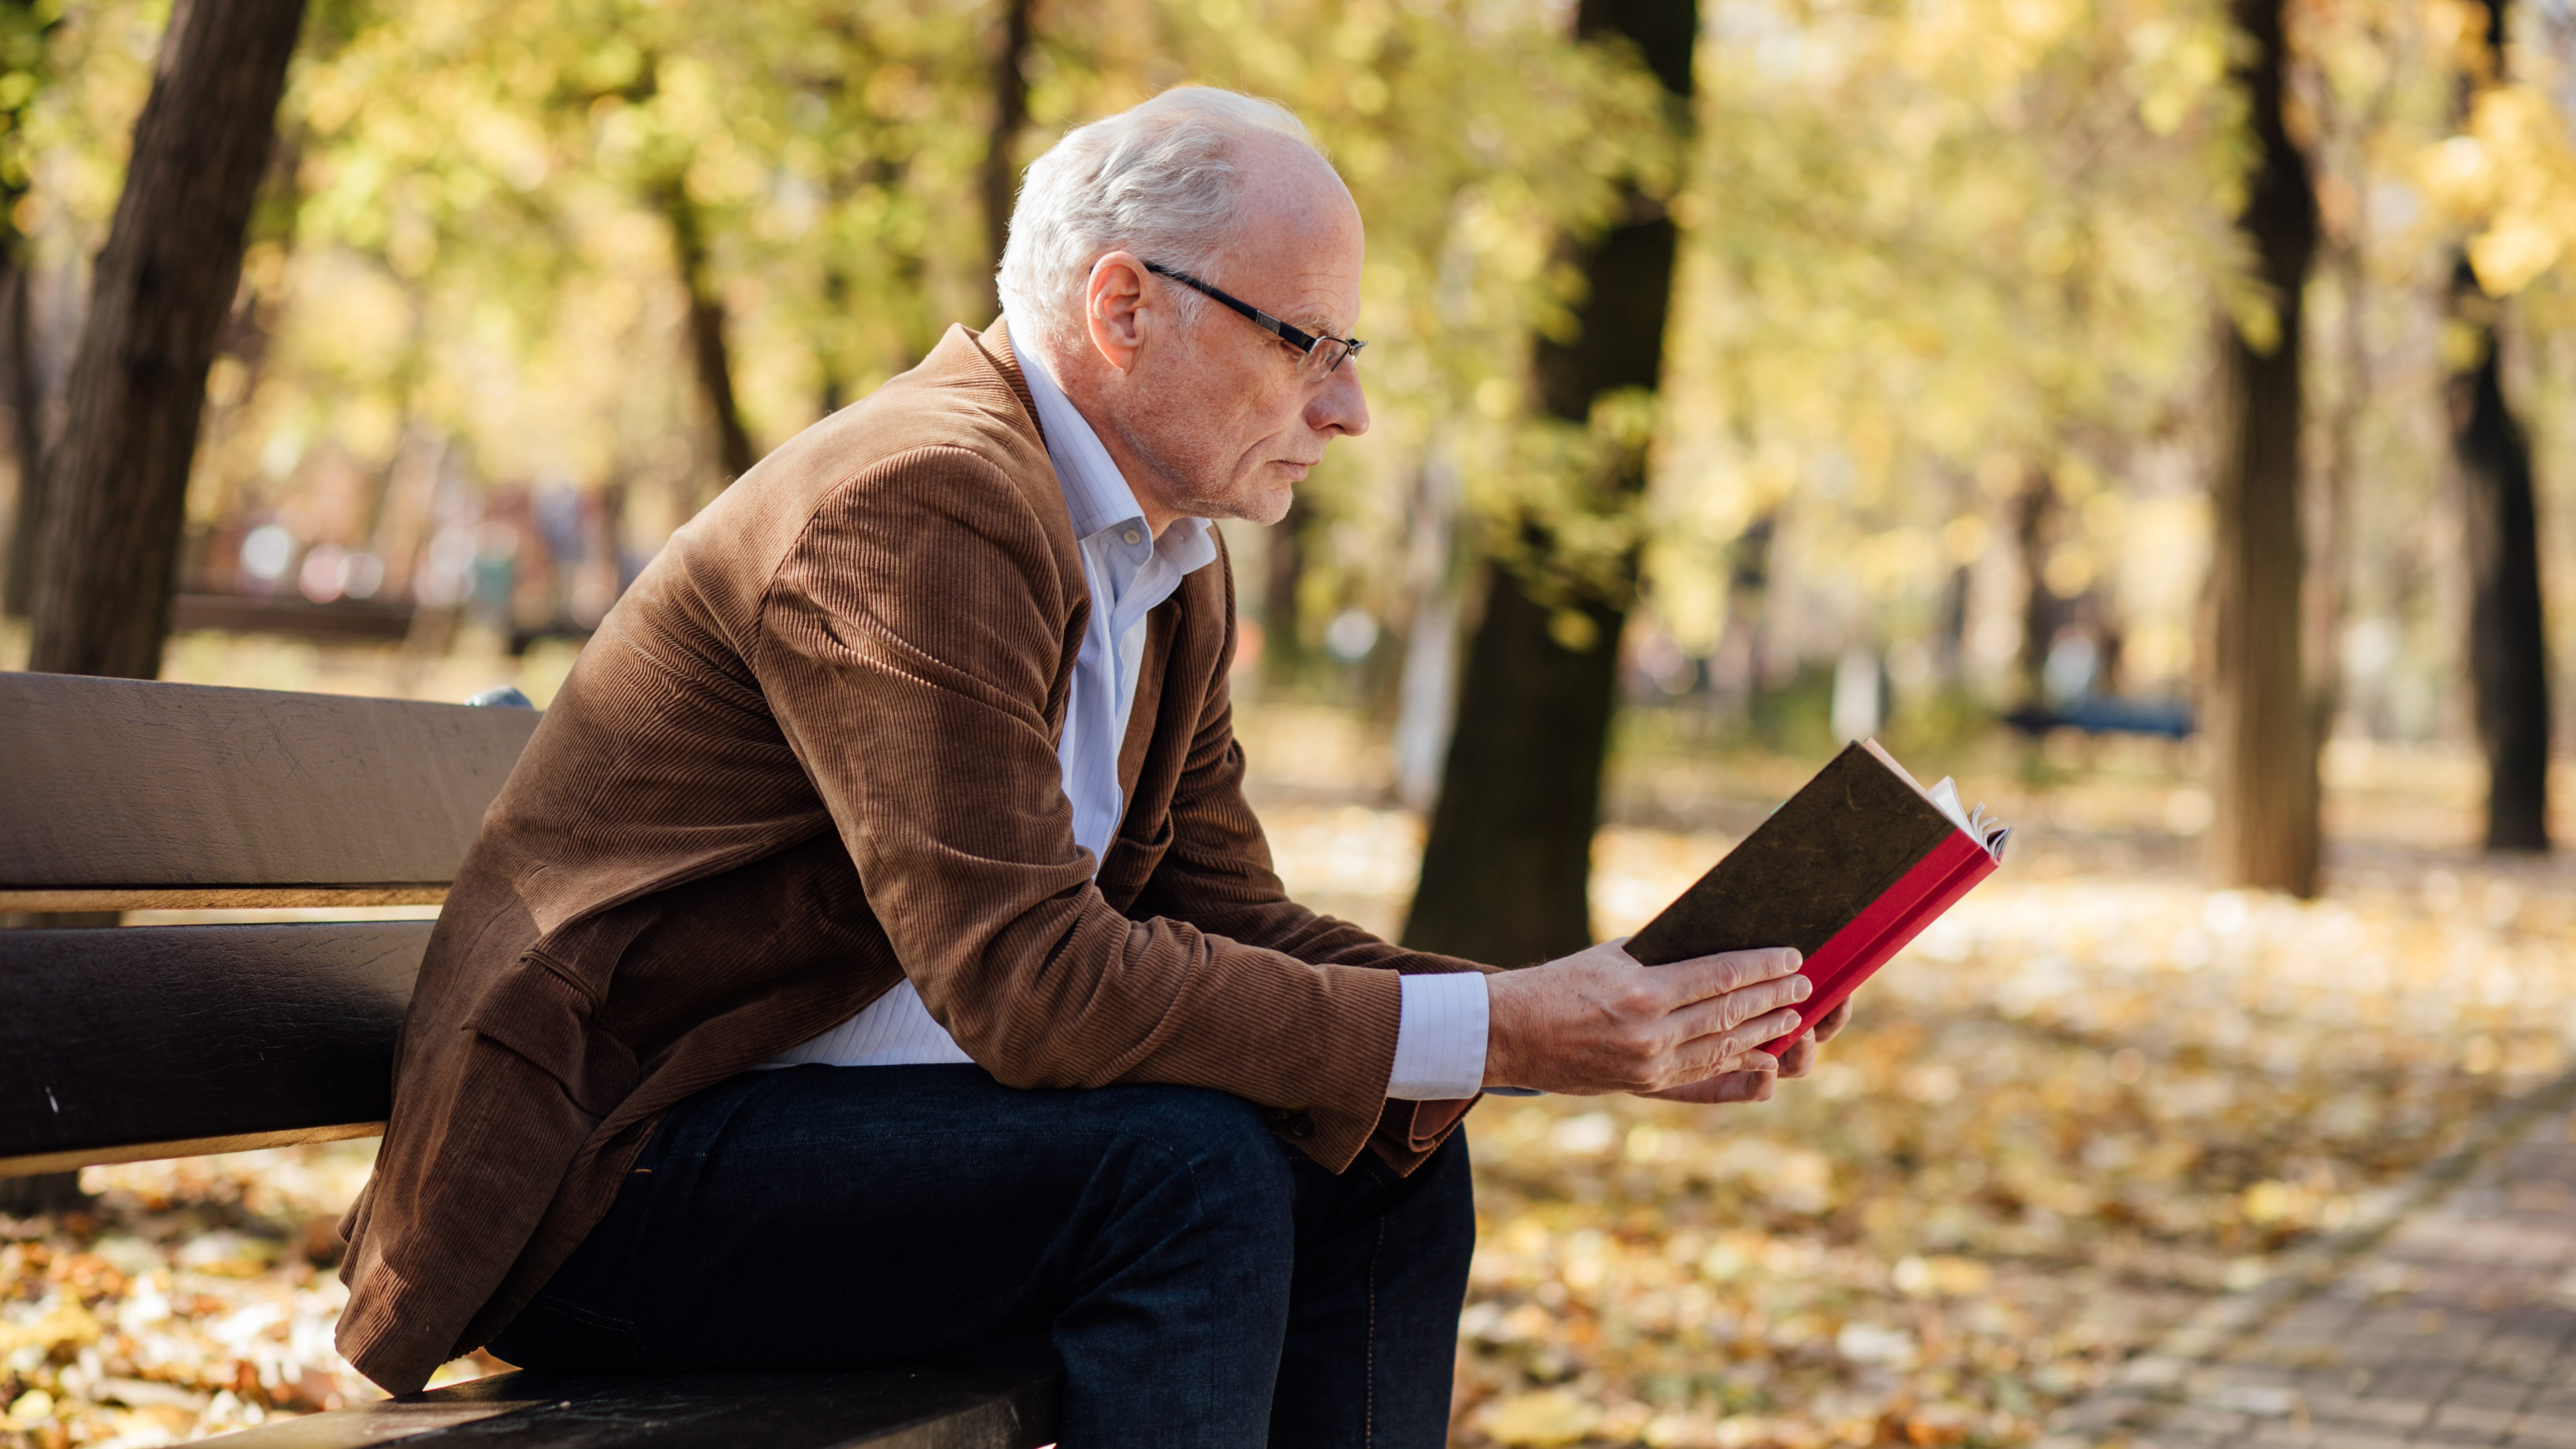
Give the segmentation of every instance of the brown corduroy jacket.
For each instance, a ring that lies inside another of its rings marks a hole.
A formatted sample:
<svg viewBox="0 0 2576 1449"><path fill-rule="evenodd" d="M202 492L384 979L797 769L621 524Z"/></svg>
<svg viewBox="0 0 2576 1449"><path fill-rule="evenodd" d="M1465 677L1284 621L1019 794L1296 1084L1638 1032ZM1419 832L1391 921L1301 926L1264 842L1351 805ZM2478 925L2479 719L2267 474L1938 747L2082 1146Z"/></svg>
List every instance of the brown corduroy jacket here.
<svg viewBox="0 0 2576 1449"><path fill-rule="evenodd" d="M436 926L398 1044L392 1117L373 1179L347 1216L340 1348L369 1378L400 1393L505 1327L603 1216L631 1162L669 1106L849 1017L908 974L932 1015L1000 1082L1029 1089L1162 1081L1221 1089L1263 1105L1275 1130L1336 1171L1368 1145L1407 1171L1453 1127L1467 1104L1386 1102L1400 1006L1397 973L1478 970L1469 962L1402 950L1288 901L1240 789L1244 759L1231 734L1232 581L1221 555L1151 613L1132 722L1118 759L1127 812L1099 870L1075 843L1055 749L1090 604L1065 504L1004 331L952 330L922 366L788 442L673 537L588 644L485 821Z"/></svg>

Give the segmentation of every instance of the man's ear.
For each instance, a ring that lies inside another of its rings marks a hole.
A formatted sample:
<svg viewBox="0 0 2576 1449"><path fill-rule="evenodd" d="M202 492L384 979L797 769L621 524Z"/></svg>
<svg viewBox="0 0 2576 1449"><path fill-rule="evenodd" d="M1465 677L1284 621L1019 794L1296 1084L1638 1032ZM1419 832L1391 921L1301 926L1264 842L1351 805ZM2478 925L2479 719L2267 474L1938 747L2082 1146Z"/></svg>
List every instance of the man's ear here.
<svg viewBox="0 0 2576 1449"><path fill-rule="evenodd" d="M1123 374L1132 371L1151 325L1149 314L1154 312L1145 295L1147 273L1141 260L1126 251L1113 251L1096 260L1084 288L1084 313L1091 345L1112 368Z"/></svg>

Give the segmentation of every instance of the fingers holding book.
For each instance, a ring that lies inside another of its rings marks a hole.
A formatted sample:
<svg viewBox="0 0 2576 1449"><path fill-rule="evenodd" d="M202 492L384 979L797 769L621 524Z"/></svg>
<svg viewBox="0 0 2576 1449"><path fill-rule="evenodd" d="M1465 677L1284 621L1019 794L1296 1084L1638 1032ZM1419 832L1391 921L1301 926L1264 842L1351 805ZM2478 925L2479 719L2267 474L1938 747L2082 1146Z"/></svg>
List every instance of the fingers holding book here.
<svg viewBox="0 0 2576 1449"><path fill-rule="evenodd" d="M1811 1072L1817 1058L1819 1044L1832 1039L1849 1022L1852 1004L1848 998L1822 1017L1780 1056L1778 1075L1784 1078L1803 1078Z"/></svg>
<svg viewBox="0 0 2576 1449"><path fill-rule="evenodd" d="M1768 1093L1768 1083L1746 1079L1725 1087L1707 1086L1713 1077L1745 1071L1767 1079L1780 1064L1754 1049L1796 1029L1799 1004L1812 992L1796 951L1781 949L1736 951L1686 960L1647 970L1614 941L1542 965L1489 977L1489 1024L1486 1082L1577 1095L1629 1092L1652 1094L1693 1086L1740 1094L1713 1100L1757 1100Z"/></svg>
<svg viewBox="0 0 2576 1449"><path fill-rule="evenodd" d="M1660 1091L1637 1094L1654 1099L1708 1105L1766 1101L1771 1099L1778 1072L1762 1068L1749 1068L1721 1073L1699 1081Z"/></svg>
<svg viewBox="0 0 2576 1449"><path fill-rule="evenodd" d="M1852 1014L1852 1000L1848 997L1818 1021L1812 1033L1813 1040L1818 1043L1828 1042L1840 1033L1849 1022Z"/></svg>
<svg viewBox="0 0 2576 1449"><path fill-rule="evenodd" d="M1656 1099L1706 1105L1768 1101L1778 1079L1806 1077L1813 1070L1820 1043L1836 1036L1850 1020L1851 1006L1847 999L1828 1013L1775 1061L1767 1052L1754 1052L1743 1060L1752 1063L1723 1070L1701 1080L1665 1090L1639 1094Z"/></svg>
<svg viewBox="0 0 2576 1449"><path fill-rule="evenodd" d="M1777 948L1724 953L1691 959L1658 968L1656 974L1679 973L1702 995L1673 1014L1692 1039L1685 1055L1709 1072L1756 1065L1748 1060L1764 1044L1799 1029L1798 1006L1812 994L1813 984L1797 970L1804 962L1796 950Z"/></svg>

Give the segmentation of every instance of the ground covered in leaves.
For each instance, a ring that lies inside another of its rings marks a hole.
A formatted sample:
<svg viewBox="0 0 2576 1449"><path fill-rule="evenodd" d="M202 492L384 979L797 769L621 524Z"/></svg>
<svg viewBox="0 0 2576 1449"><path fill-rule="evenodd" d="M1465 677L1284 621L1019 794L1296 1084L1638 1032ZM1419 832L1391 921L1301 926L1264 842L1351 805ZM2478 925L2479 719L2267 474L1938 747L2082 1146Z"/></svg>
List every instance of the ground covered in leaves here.
<svg viewBox="0 0 2576 1449"><path fill-rule="evenodd" d="M2256 1284L2282 1249L2335 1226L2446 1148L2488 1104L2562 1073L2576 1038L2576 871L2555 862L2485 863L2467 848L2474 774L2453 757L2344 748L2330 758L2333 887L2313 904L2207 889L2197 882L2193 836L2208 814L2183 754L2145 750L2028 756L1997 745L1940 764L2022 826L2006 868L1874 982L1819 1073L1763 1105L1707 1109L1616 1099L1489 1100L1471 1120L1483 1231L1460 1341L1459 1446L2014 1444L2210 1293ZM162 1445L373 1395L329 1347L341 1295L328 1224L364 1179L369 1143L88 1170L88 1211L0 1224L0 1445ZM1415 818L1384 803L1382 750L1348 719L1282 708L1250 715L1244 728L1283 872L1303 895L1382 930L1397 928L1420 839ZM1689 881L1805 773L1800 761L1641 748L1628 761L1596 858L1602 927L1629 930Z"/></svg>
<svg viewBox="0 0 2576 1449"><path fill-rule="evenodd" d="M331 1269L339 1254L333 1220L365 1180L374 1144L360 1142L84 1170L90 1207L58 1217L0 1221L0 1394L7 1397L0 1444L138 1446L174 1443L381 1395L351 1372L332 1347L332 1327L346 1295Z"/></svg>

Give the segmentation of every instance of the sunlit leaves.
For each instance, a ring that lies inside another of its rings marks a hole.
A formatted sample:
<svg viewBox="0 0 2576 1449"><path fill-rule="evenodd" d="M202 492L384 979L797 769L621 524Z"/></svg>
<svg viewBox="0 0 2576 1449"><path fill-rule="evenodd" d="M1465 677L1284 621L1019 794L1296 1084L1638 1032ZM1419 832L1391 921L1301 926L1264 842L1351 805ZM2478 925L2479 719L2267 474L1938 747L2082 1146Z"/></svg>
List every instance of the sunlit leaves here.
<svg viewBox="0 0 2576 1449"><path fill-rule="evenodd" d="M2475 97L2463 132L2427 150L2420 165L2425 188L2440 206L2475 228L2467 243L2468 256L2483 289L2495 297L2513 296L2559 263L2576 239L2576 144L2571 144L2567 120L2544 91L2529 85L2499 85L2483 90Z"/></svg>
<svg viewBox="0 0 2576 1449"><path fill-rule="evenodd" d="M62 11L60 0L8 0L0 5L0 235L14 248L25 227L16 210L33 182L27 122L32 105L50 77L52 66L48 43L51 32L59 25Z"/></svg>
<svg viewBox="0 0 2576 1449"><path fill-rule="evenodd" d="M1632 54L1570 44L1571 6L1554 0L1049 0L1025 68L1032 123L1005 144L1023 162L1071 125L1193 79L1282 98L1314 125L1358 198L1371 230L1360 321L1376 428L1334 452L1310 484L1309 593L1401 620L1424 574L1410 560L1435 474L1465 503L1463 539L1567 596L1622 578L1641 545L1659 621L1697 650L1719 631L1734 543L1757 518L1777 522L1786 552L1832 564L1828 606L1886 644L1920 633L1958 579L1953 522L1981 523L1990 554L2008 539L2000 510L2033 472L2108 480L2094 492L2188 487L2166 463L2206 418L2199 378L2215 312L2276 326L2230 225L2248 160L2218 0L1706 0L1690 128ZM950 322L985 322L991 258L979 181L993 117L992 0L728 6L705 0L331 0L316 10L281 119L291 173L253 285L280 344L237 368L241 407L208 470L319 445L343 418L394 413L461 442L473 478L685 479L682 509L708 488L664 197L697 211L751 434L766 446L915 361ZM2327 245L2359 249L2376 283L2417 288L2463 244L2489 291L2556 308L2576 206L2576 158L2530 46L2456 118L2476 7L2459 0L2296 0L2294 131L2314 152ZM21 141L33 187L14 210L57 266L97 249L166 8L156 0L66 0L45 86L0 136L0 192ZM1572 328L1581 279L1565 240L1597 233L1629 193L1677 218L1685 242L1661 397L1572 425L1531 418L1531 342ZM2038 562L2129 597L2134 564L2085 524L2086 539ZM0 113L26 86L18 42L0 33ZM1644 449L1655 484L1643 502L1606 485ZM2126 620L2145 638L2189 633L2187 610ZM358 356L354 338L390 339L395 356Z"/></svg>
<svg viewBox="0 0 2576 1449"><path fill-rule="evenodd" d="M1689 244L1674 328L1648 584L1669 627L1701 648L1712 639L1733 541L1757 518L1775 518L1851 637L1893 644L1931 626L1960 563L1937 539L1956 519L1978 520L2033 473L2122 472L2191 408L2213 307L2242 265L2229 227L2240 165L2226 64L2230 43L2224 8L2201 0L1960 0L1920 4L1724 0L1709 9L1698 167L1680 205Z"/></svg>
<svg viewBox="0 0 2576 1449"><path fill-rule="evenodd" d="M1558 243L1607 224L1625 181L1668 192L1679 172L1670 112L1660 87L1626 52L1569 44L1571 15L1556 5L1465 0L1216 0L1195 6L1104 6L1086 23L1057 22L1078 34L1120 34L1122 21L1156 37L1142 62L1111 54L1054 55L1034 104L1040 114L1093 114L1144 95L1156 81L1201 80L1278 98L1295 107L1330 151L1369 224L1360 333L1373 341L1364 363L1376 425L1367 441L1337 449L1304 492L1334 522L1319 534L1309 583L1323 593L1400 612L1398 555L1426 466L1464 479L1472 512L1510 532L1521 517L1567 518L1565 558L1586 569L1626 548L1633 522L1592 513L1586 491L1599 463L1585 430L1525 421L1530 337L1569 318Z"/></svg>

